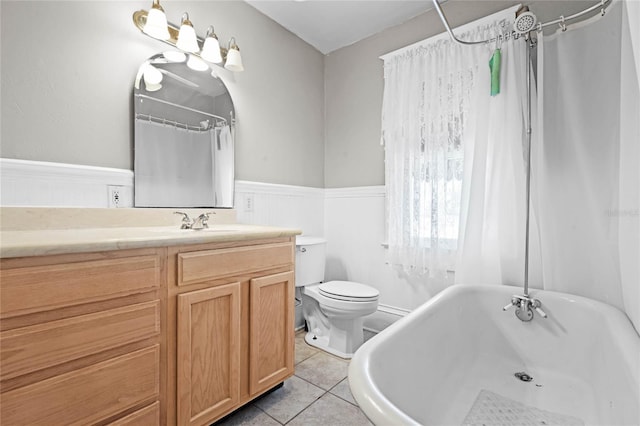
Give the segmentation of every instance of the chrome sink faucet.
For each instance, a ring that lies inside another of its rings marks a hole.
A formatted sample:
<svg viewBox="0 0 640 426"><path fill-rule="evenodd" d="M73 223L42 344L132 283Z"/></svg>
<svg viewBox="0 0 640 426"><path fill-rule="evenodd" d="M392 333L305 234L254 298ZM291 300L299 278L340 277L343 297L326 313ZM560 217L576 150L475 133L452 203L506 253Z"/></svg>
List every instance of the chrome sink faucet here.
<svg viewBox="0 0 640 426"><path fill-rule="evenodd" d="M538 299L532 298L527 295L514 295L509 304L502 308L505 311L512 307L516 306L515 315L522 321L527 322L532 320L534 315L533 311L535 310L542 318L547 318L547 314L541 309L541 303Z"/></svg>
<svg viewBox="0 0 640 426"><path fill-rule="evenodd" d="M208 225L209 215L216 213L214 212L201 213L198 217L192 220L187 213L177 211L173 214L179 214L183 215L180 229L185 229L198 230L207 229Z"/></svg>

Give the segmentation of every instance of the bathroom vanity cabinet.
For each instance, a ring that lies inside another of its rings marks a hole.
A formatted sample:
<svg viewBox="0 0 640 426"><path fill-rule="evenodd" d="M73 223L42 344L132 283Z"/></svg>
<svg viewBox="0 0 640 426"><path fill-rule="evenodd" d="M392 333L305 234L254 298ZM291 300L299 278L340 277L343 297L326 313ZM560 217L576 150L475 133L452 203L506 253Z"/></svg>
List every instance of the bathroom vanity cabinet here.
<svg viewBox="0 0 640 426"><path fill-rule="evenodd" d="M0 423L8 425L29 424L205 425L210 424L280 383L294 373L294 235L280 237L232 240L123 250L25 257L3 258L0 265L0 405Z"/></svg>
<svg viewBox="0 0 640 426"><path fill-rule="evenodd" d="M240 243L212 246L194 246L169 249L169 276L176 279L169 284L168 305L168 316L177 318L176 322L168 325L168 416L170 425L175 417L178 425L205 425L213 422L278 384L294 373L294 241L289 238L275 240L256 241L252 244Z"/></svg>
<svg viewBox="0 0 640 426"><path fill-rule="evenodd" d="M0 362L0 423L5 425L68 424L90 424L117 421L116 424L155 424L160 419L160 322L161 308L160 293L165 277L165 251L161 249L145 249L98 253L2 259L0 275Z"/></svg>

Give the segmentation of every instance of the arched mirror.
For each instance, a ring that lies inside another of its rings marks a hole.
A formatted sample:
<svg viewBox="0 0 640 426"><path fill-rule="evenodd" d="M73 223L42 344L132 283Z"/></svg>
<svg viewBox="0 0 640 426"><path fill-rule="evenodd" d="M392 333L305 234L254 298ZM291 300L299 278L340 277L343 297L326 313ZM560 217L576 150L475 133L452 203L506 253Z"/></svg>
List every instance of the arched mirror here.
<svg viewBox="0 0 640 426"><path fill-rule="evenodd" d="M168 52L155 55L142 64L136 77L134 88L134 143L135 207L203 207L232 208L234 199L234 110L232 100L223 82L213 74L206 63L192 56L187 62L187 56L179 52Z"/></svg>

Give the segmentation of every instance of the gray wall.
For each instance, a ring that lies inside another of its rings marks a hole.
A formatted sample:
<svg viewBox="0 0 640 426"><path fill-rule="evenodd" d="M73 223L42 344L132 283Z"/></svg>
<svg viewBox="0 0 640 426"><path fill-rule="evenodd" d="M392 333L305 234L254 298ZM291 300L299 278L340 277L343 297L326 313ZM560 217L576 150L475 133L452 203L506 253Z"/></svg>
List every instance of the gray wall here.
<svg viewBox="0 0 640 426"><path fill-rule="evenodd" d="M132 127L132 85L139 65L150 56L169 47L140 33L133 23L132 14L137 9L149 9L152 1L52 1L40 2L3 0L0 4L1 26L1 92L2 124L0 146L0 157L132 169L133 132ZM242 52L246 71L235 74L217 67L219 74L228 86L234 100L238 120L236 147L236 178L242 180L320 187L324 185L324 151L323 116L324 100L323 55L242 1L168 1L161 1L171 23L177 24L183 11L188 11L199 35L204 36L207 26L213 24L223 43L234 35Z"/></svg>
<svg viewBox="0 0 640 426"><path fill-rule="evenodd" d="M378 185L384 185L384 148L380 145L381 114L383 90L383 63L379 56L443 32L444 28L436 12L432 10L402 24L329 54L325 58L325 187L329 188ZM443 8L450 24L453 28L519 3L515 1L458 1L450 0L444 4ZM521 2L530 5L532 11L543 21L554 19L563 14L567 16L592 5L593 1L547 1Z"/></svg>
<svg viewBox="0 0 640 426"><path fill-rule="evenodd" d="M236 178L242 180L330 188L384 184L384 152L380 142L380 117L383 87L383 67L379 56L444 31L434 10L331 54L326 57L242 1L163 1L162 3L170 22L177 23L183 11L188 11L200 37L211 23L223 41L234 35L241 49L246 70L237 74L218 69L233 97L238 118L236 158ZM150 8L151 1L52 1L40 2L3 0L0 4L1 25L2 123L0 146L0 157L132 169L132 83L140 62L169 46L142 35L132 22L132 11ZM449 1L443 5L451 24L457 26L513 5L514 1ZM573 13L594 2L570 1L530 1L533 11L543 20Z"/></svg>

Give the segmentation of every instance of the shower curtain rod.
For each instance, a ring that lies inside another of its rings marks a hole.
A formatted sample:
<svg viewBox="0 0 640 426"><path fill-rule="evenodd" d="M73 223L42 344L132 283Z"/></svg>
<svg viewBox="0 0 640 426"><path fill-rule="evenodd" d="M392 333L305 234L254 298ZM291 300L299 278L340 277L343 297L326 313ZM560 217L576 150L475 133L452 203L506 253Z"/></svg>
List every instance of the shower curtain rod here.
<svg viewBox="0 0 640 426"><path fill-rule="evenodd" d="M478 41L467 41L459 39L455 36L438 0L432 0L435 8L439 15L441 20L450 36L457 43L465 45L470 45L485 44L495 42L501 37L512 37L516 39L523 35L514 30L503 36L494 37L490 39ZM560 24L562 29L566 29L565 25L568 21L573 20L601 8L601 12L604 16L605 11L611 0L601 0L600 2L588 8L567 17L561 16L555 20L543 23L538 23L535 27L538 32L551 25Z"/></svg>
<svg viewBox="0 0 640 426"><path fill-rule="evenodd" d="M142 94L135 94L134 96L138 98L146 99L156 101L161 103L179 108L193 112L201 114L223 121L224 123L228 123L227 119L223 117L216 115L185 106L168 101Z"/></svg>

